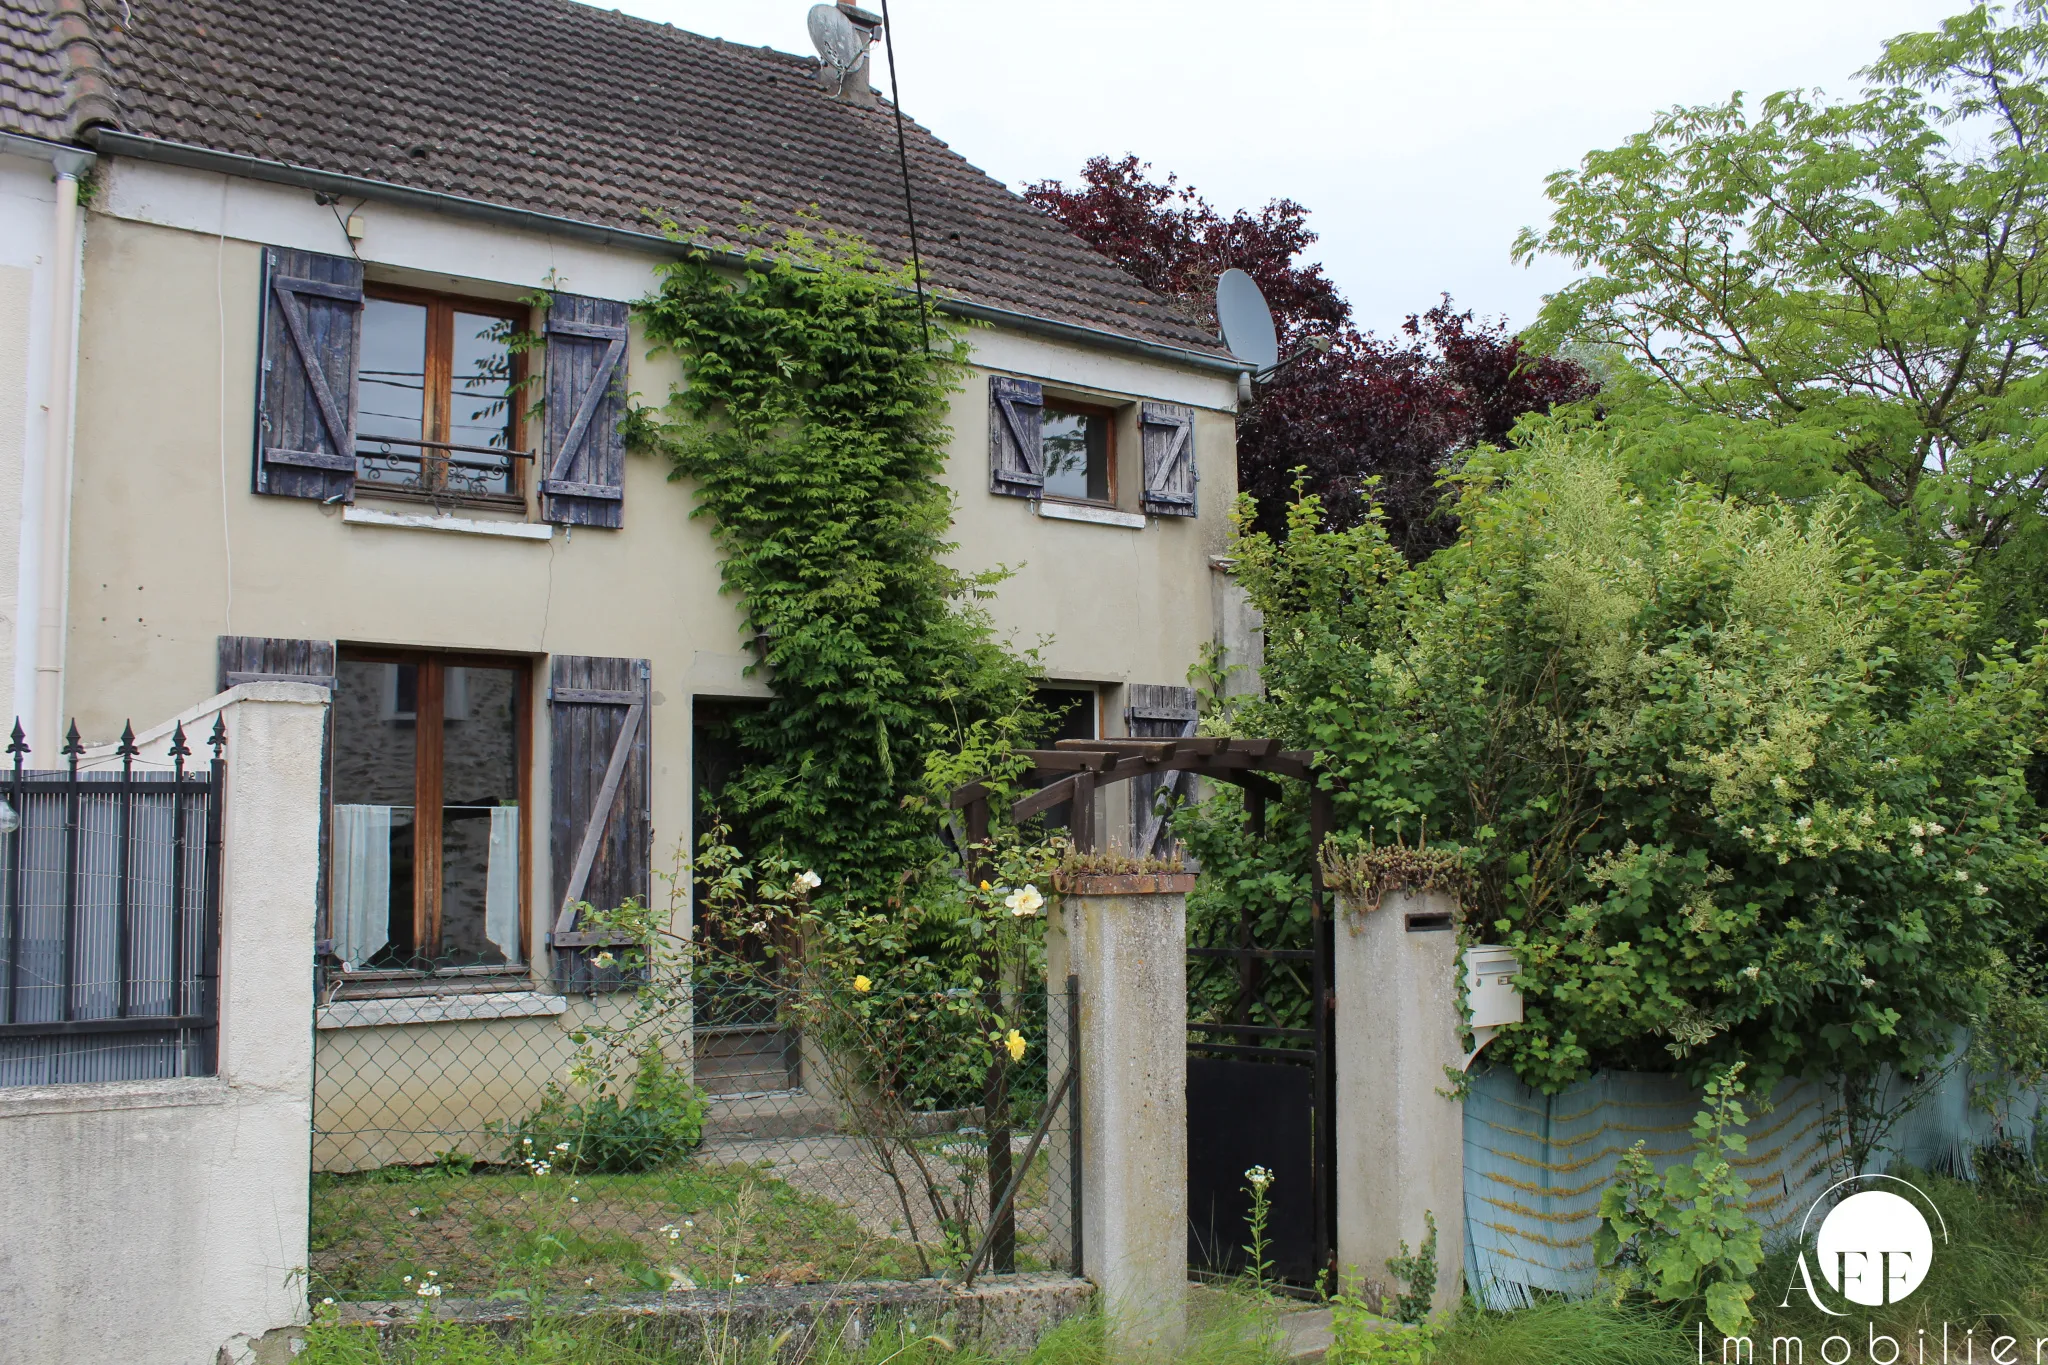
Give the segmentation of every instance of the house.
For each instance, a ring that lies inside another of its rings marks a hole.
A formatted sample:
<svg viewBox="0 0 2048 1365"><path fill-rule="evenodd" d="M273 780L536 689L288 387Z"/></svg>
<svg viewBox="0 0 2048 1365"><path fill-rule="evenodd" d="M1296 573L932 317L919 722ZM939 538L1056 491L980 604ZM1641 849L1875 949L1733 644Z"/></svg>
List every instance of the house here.
<svg viewBox="0 0 2048 1365"><path fill-rule="evenodd" d="M309 679L332 691L319 932L343 989L322 1014L323 1046L389 1046L401 1020L560 1028L551 939L568 904L650 894L653 869L690 841L700 722L724 706L765 695L690 491L619 438L627 394L666 395L678 371L643 345L631 307L682 247L655 224L671 217L714 253L734 253L811 215L902 261L910 248L895 112L851 71L559 0L290 3L279 0L0 0L1 320L14 327L24 298L76 293L75 357L61 307L0 348L0 518L22 550L0 546L0 587L41 593L14 621L15 696L38 766L52 766L63 721L100 741L245 681ZM1071 693L1070 734L1177 733L1189 706L1181 685L1219 628L1239 363L1192 321L906 119L909 184L925 266L947 312L974 320L972 377L954 399L949 466L960 567L1017 566L993 607L1000 629L1045 648L1046 686ZM550 402L532 421L510 390L530 363ZM1129 838L1129 808L1098 811L1108 843ZM1049 472L1037 447L1055 438L1080 457ZM864 40L875 16L840 6ZM524 331L545 343L522 355L507 340ZM807 15L789 0L793 40Z"/></svg>

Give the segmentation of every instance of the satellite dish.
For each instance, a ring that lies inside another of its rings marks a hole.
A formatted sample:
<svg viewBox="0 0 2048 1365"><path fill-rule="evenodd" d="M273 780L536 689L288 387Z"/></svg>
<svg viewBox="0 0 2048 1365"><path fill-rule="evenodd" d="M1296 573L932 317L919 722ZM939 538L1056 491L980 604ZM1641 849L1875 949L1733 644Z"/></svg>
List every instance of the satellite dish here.
<svg viewBox="0 0 2048 1365"><path fill-rule="evenodd" d="M1254 280L1244 271L1234 268L1226 271L1218 278L1216 290L1216 312L1225 342L1232 354L1258 371L1270 369L1279 362L1278 336L1271 310Z"/></svg>
<svg viewBox="0 0 2048 1365"><path fill-rule="evenodd" d="M858 68L866 56L868 39L836 5L820 3L813 6L808 15L809 33L822 61L829 67L844 75Z"/></svg>

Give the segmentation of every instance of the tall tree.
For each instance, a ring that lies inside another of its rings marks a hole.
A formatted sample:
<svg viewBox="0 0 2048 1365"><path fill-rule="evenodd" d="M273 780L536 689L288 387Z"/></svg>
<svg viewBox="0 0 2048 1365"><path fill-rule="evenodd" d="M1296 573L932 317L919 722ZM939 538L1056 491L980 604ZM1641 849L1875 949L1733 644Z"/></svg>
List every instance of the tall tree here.
<svg viewBox="0 0 2048 1365"><path fill-rule="evenodd" d="M2038 0L2027 0L2006 17L1983 5L1887 44L1859 99L1831 100L1804 89L1666 112L1644 132L1551 178L1552 222L1521 236L1518 253L1559 255L1586 272L1547 304L1536 335L1617 347L1646 377L1640 400L1619 406L1618 420L1634 426L1657 474L1700 474L1738 496L1850 491L1897 550L1922 563L1969 561L1985 576L2006 627L2020 629L2048 606L2040 585L2048 553L2048 406L2048 24Z"/></svg>
<svg viewBox="0 0 2048 1365"><path fill-rule="evenodd" d="M1461 453L1480 441L1501 443L1520 416L1591 395L1596 387L1587 372L1567 360L1533 355L1499 323L1481 323L1443 298L1436 307L1408 319L1399 338L1385 339L1355 329L1350 306L1318 265L1300 259L1318 237L1307 225L1308 210L1291 199L1275 199L1255 213L1241 208L1227 218L1174 175L1152 180L1150 165L1129 154L1119 161L1097 156L1085 163L1076 187L1049 180L1030 185L1024 196L1147 284L1178 299L1191 314L1212 320L1216 277L1233 266L1253 276L1273 309L1284 353L1291 353L1314 334L1332 338L1328 354L1310 352L1265 386L1238 415L1239 486L1257 501L1259 528L1281 535L1298 480L1320 498L1331 525L1352 526L1364 517L1370 480L1392 539L1413 559L1448 543L1455 527L1439 513L1438 479Z"/></svg>

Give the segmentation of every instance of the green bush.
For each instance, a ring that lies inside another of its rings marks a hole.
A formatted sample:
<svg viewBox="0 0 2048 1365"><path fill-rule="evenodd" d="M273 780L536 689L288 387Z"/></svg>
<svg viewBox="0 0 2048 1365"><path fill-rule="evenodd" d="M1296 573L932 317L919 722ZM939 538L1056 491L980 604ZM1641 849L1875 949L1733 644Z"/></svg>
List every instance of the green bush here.
<svg viewBox="0 0 2048 1365"><path fill-rule="evenodd" d="M1474 871L1470 930L1516 950L1527 1013L1491 1045L1528 1085L1555 1092L1603 1066L1707 1076L1746 1059L1761 1091L1784 1073L1916 1073L1948 1052L1954 1027L1986 1013L1996 964L2029 962L2048 902L2042 814L2027 776L2042 747L2048 650L1979 644L1975 581L1962 566L1909 570L1851 532L1842 506L1734 502L1697 483L1638 488L1609 432L1548 425L1515 452L1475 458L1459 481L1460 541L1411 568L1374 525L1326 533L1312 499L1294 509L1287 539L1240 535L1237 574L1266 619L1265 699L1238 705L1229 728L1320 751L1343 833L1464 845ZM1253 856L1231 872L1257 912L1268 869Z"/></svg>
<svg viewBox="0 0 2048 1365"><path fill-rule="evenodd" d="M573 1174L643 1172L676 1163L701 1143L706 1105L704 1093L689 1082L682 1070L669 1064L656 1043L645 1050L633 1075L630 1098L624 1098L607 1082L585 1098L573 1100L559 1085L551 1084L540 1106L509 1131L505 1158L508 1162Z"/></svg>

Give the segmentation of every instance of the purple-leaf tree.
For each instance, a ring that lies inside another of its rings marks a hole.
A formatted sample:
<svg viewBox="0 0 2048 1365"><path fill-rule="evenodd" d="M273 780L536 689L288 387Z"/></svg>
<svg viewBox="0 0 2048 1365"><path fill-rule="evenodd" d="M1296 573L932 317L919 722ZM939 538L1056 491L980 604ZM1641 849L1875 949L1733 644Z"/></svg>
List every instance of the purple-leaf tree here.
<svg viewBox="0 0 2048 1365"><path fill-rule="evenodd" d="M1075 187L1047 179L1025 189L1025 197L1146 284L1177 299L1192 315L1212 320L1216 277L1233 266L1253 276L1273 309L1284 355L1319 333L1333 339L1328 354L1309 353L1259 390L1238 418L1238 485L1258 502L1257 527L1278 534L1297 482L1322 498L1332 523L1348 526L1365 514L1364 489L1372 479L1393 540L1413 559L1425 556L1455 535L1455 525L1439 514L1438 480L1462 452L1481 442L1502 443L1520 415L1591 396L1598 387L1585 369L1566 359L1528 354L1502 323L1455 310L1447 295L1429 311L1410 317L1395 340L1356 330L1349 305L1319 265L1300 259L1317 238L1300 203L1284 198L1225 217L1173 174L1154 181L1150 165L1128 154L1121 160L1090 158Z"/></svg>

